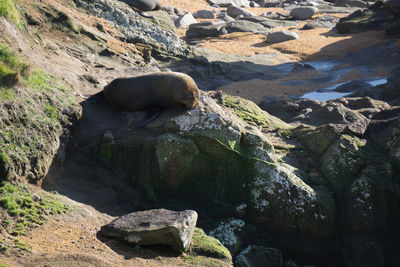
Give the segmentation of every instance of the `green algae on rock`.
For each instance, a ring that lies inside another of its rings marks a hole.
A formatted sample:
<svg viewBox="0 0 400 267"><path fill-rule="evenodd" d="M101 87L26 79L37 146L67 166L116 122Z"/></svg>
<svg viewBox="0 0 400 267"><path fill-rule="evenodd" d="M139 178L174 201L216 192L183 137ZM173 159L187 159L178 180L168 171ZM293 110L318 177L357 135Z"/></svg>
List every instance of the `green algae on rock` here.
<svg viewBox="0 0 400 267"><path fill-rule="evenodd" d="M192 239L192 243L190 249L190 253L195 255L211 257L221 259L228 261L232 261L232 257L228 249L221 244L219 240L210 236L206 235L202 229L196 227L193 234Z"/></svg>

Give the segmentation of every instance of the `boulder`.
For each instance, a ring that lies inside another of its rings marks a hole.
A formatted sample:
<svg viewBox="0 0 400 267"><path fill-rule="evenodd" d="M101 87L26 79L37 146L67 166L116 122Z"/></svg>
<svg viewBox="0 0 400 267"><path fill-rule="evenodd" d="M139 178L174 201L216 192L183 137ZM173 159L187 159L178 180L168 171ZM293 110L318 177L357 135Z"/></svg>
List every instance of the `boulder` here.
<svg viewBox="0 0 400 267"><path fill-rule="evenodd" d="M297 7L291 10L290 15L292 18L300 20L304 20L309 19L313 16L318 12L318 8L311 6L307 7Z"/></svg>
<svg viewBox="0 0 400 267"><path fill-rule="evenodd" d="M213 23L199 23L191 24L188 29L186 33L186 37L191 38L215 37L219 36L220 35L224 32L220 30L224 27L225 23L215 23L211 22Z"/></svg>
<svg viewBox="0 0 400 267"><path fill-rule="evenodd" d="M218 223L215 227L208 232L209 235L217 239L230 251L232 255L234 255L239 252L242 244L241 239L242 232L245 225L244 221L239 219L235 219L231 218L232 219L227 219Z"/></svg>
<svg viewBox="0 0 400 267"><path fill-rule="evenodd" d="M180 17L175 20L174 21L176 28L183 29L187 28L188 26L192 24L197 23L197 21L193 16L192 14L188 13Z"/></svg>
<svg viewBox="0 0 400 267"><path fill-rule="evenodd" d="M198 216L196 212L192 210L187 210L179 212L162 209L153 209L155 210L150 210L131 213L120 217L101 228L100 233L104 236L121 240L137 245L154 245L163 244L168 245L178 251L184 251L190 246L192 237Z"/></svg>
<svg viewBox="0 0 400 267"><path fill-rule="evenodd" d="M280 7L282 5L282 1L278 0L263 0L258 2L261 4L259 5L266 8L271 7Z"/></svg>
<svg viewBox="0 0 400 267"><path fill-rule="evenodd" d="M199 10L197 11L193 14L194 18L210 19L214 19L215 18L215 14L212 11L203 9L204 10Z"/></svg>
<svg viewBox="0 0 400 267"><path fill-rule="evenodd" d="M339 140L335 141L324 154L321 160L321 169L325 176L336 190L339 192L343 191L345 187L349 186L354 180L361 170L367 166L368 152L367 140L358 138L358 137L347 135L342 135Z"/></svg>
<svg viewBox="0 0 400 267"><path fill-rule="evenodd" d="M234 259L234 265L240 267L252 267L265 266L278 267L282 267L284 263L282 256L282 252L276 248L272 248L258 245L250 245L238 254Z"/></svg>
<svg viewBox="0 0 400 267"><path fill-rule="evenodd" d="M288 31L278 31L276 32L268 33L266 42L267 41L269 43L278 43L287 41L292 40L298 39L299 37L297 33L296 32Z"/></svg>
<svg viewBox="0 0 400 267"><path fill-rule="evenodd" d="M241 20L237 20L226 24L225 27L225 28L228 33L237 32L244 32L263 33L267 33L268 31L265 27L257 23L251 22L252 21Z"/></svg>
<svg viewBox="0 0 400 267"><path fill-rule="evenodd" d="M245 17L254 16L256 16L256 14L243 8L238 7L233 5L229 5L227 9L227 14L232 17L235 18L241 15Z"/></svg>

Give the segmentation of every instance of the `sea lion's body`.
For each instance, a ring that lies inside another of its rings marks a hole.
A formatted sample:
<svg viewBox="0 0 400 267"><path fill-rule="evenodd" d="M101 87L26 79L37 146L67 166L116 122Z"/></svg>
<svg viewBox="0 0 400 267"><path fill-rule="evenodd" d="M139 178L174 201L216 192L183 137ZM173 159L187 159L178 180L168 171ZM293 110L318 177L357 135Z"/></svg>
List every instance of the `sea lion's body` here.
<svg viewBox="0 0 400 267"><path fill-rule="evenodd" d="M103 90L105 97L110 104L120 109L129 111L144 110L155 107L171 108L182 105L189 109L193 108L197 105L200 95L199 90L194 80L189 76L185 74L176 72L166 72L164 73L153 73L130 78L117 78L107 85Z"/></svg>
<svg viewBox="0 0 400 267"><path fill-rule="evenodd" d="M148 11L159 10L163 7L162 6L159 0L122 0L120 1L124 2L130 6L134 9L138 11Z"/></svg>

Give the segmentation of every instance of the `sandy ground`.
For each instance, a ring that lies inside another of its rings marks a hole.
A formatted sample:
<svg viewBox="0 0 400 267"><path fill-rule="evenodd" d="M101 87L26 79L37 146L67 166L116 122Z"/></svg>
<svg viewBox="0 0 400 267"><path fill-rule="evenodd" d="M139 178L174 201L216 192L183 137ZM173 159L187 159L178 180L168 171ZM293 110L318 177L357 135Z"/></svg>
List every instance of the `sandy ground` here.
<svg viewBox="0 0 400 267"><path fill-rule="evenodd" d="M248 56L259 54L280 54L290 60L296 62L308 62L323 58L328 58L343 57L346 53L362 49L381 42L387 39L384 35L384 31L371 31L353 34L339 34L333 29L320 28L309 30L300 30L306 22L302 22L294 27L284 27L273 29L273 31L284 30L290 30L298 33L300 38L296 40L289 41L276 44L270 44L266 42L267 37L261 34L256 34L248 32L240 32L228 34L215 38L207 38L199 39L202 43L197 45L210 49L229 54L234 54ZM254 79L245 81L241 81L220 87L217 89L233 95L237 95L251 100L259 104L266 95L276 97L284 97L290 95L297 96L301 96L305 93L321 88L321 84L315 84L305 83L302 85L293 86L287 83L293 80L301 81L302 80L309 80L321 74L320 72L312 71L303 71L299 73L290 73L288 76L275 80ZM186 0L160 0L165 5L170 5L192 13L200 9L214 10L205 0L198 0L194 1ZM260 16L263 12L279 12L286 15L290 11L279 8L246 8ZM360 78L364 78L363 74L356 70L353 70L339 78L337 82L343 82ZM387 71L377 67L373 71L375 76L379 76L383 77L387 75ZM179 36L184 39L187 29L178 29ZM328 14L340 18L347 16L346 14ZM315 16L320 16L323 14L318 14Z"/></svg>
<svg viewBox="0 0 400 267"><path fill-rule="evenodd" d="M317 59L323 57L335 57L342 56L347 52L364 48L382 41L385 33L376 31L347 35L338 34L331 29L321 28L309 30L298 30L306 24L304 22L295 27L278 28L274 30L290 30L299 33L300 39L276 44L270 44L266 43L266 36L260 34L246 33L232 33L216 38L208 38L202 39L204 42L201 46L229 54L237 54L247 56L258 54L266 54L278 52L284 53L291 59L295 61L308 61ZM192 13L200 9L214 10L205 0L198 0L194 1L186 0L162 0L163 5L170 5L182 9L183 11ZM279 8L246 8L258 15L271 11L286 14L290 11ZM186 29L178 29L178 33L181 37L185 36ZM339 18L347 16L343 14L330 14Z"/></svg>

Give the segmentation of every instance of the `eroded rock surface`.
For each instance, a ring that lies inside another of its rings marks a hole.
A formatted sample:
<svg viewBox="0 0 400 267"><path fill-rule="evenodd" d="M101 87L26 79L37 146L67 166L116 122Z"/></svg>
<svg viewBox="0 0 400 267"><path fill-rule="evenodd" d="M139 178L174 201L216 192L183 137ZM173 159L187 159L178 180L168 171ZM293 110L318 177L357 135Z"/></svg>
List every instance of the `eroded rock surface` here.
<svg viewBox="0 0 400 267"><path fill-rule="evenodd" d="M157 209L155 210L149 210L140 212L136 212L122 216L101 228L101 233L105 236L122 240L133 244L142 245L152 245L165 244L170 246L179 251L184 251L189 247L197 220L198 214L192 210L187 210L180 212L171 211L163 209Z"/></svg>

